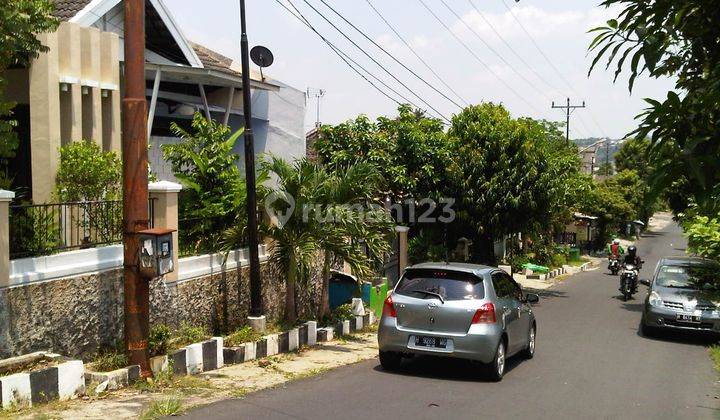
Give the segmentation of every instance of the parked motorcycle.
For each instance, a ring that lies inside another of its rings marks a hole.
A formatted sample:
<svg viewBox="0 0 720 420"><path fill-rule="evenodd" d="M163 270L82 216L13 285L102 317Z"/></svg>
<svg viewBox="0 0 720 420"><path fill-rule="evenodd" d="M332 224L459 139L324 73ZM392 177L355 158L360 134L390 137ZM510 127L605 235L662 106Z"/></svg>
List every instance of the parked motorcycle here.
<svg viewBox="0 0 720 420"><path fill-rule="evenodd" d="M610 258L608 267L612 275L617 275L620 270L620 263L618 258Z"/></svg>
<svg viewBox="0 0 720 420"><path fill-rule="evenodd" d="M624 264L620 279L620 291L623 297L623 301L626 301L631 298L633 294L637 292L637 288L639 271L639 267L632 264Z"/></svg>

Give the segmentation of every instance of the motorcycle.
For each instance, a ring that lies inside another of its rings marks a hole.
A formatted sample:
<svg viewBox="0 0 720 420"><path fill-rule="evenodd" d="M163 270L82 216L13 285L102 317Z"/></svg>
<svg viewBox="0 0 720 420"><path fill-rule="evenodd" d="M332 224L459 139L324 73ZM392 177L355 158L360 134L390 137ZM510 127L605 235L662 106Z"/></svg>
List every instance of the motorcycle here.
<svg viewBox="0 0 720 420"><path fill-rule="evenodd" d="M624 264L623 270L621 274L620 281L620 291L623 297L623 301L626 301L631 298L633 294L637 292L637 288L639 267L632 264Z"/></svg>
<svg viewBox="0 0 720 420"><path fill-rule="evenodd" d="M616 257L612 257L609 259L609 263L608 267L612 274L613 275L617 275L620 269L620 263L618 258Z"/></svg>

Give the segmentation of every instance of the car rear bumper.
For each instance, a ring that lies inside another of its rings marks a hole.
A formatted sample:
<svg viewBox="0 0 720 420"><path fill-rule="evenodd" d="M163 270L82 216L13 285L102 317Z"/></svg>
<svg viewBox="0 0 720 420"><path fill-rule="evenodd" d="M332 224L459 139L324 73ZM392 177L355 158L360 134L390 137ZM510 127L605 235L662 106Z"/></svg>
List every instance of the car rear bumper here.
<svg viewBox="0 0 720 420"><path fill-rule="evenodd" d="M396 325L396 318L383 317L378 328L379 351L389 351L410 354L418 354L465 359L479 361L483 363L491 363L494 359L496 350L503 333L502 329L497 324L473 325L467 334L443 334L439 332L405 329ZM414 346L414 336L423 336L448 338L448 345L446 349L427 348Z"/></svg>
<svg viewBox="0 0 720 420"><path fill-rule="evenodd" d="M676 330L697 331L720 333L720 315L717 314L713 315L707 312L703 312L701 316L700 323L693 323L677 322L676 317L679 312L666 308L662 308L656 307L646 304L644 309L643 318L643 323L650 327Z"/></svg>

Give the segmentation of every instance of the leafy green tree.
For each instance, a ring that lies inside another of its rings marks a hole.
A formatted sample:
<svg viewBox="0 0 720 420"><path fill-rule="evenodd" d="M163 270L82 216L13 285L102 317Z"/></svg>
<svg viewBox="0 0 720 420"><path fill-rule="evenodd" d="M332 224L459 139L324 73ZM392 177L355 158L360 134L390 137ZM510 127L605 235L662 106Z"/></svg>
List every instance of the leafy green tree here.
<svg viewBox="0 0 720 420"><path fill-rule="evenodd" d="M378 213L373 219L380 222L376 227L357 213L341 206L333 209L329 215L327 204L347 204L358 201L370 191L363 188L361 184L373 182L361 174L368 174L367 170L357 167L348 169L353 182L348 182L330 174L320 166L305 159L301 159L291 164L273 156L261 164L262 168L277 178L277 186L268 197L274 199L267 204L279 215L288 215L278 218L279 222L263 224L263 233L272 239L271 259L285 274L286 295L285 300L285 320L291 323L296 322L298 314L296 300L298 287L307 287L310 281L310 272L313 262L323 250L348 263L359 277L369 273L371 262L366 253L352 243L351 238L370 240L368 244L377 256L387 249L387 243L383 239L383 230L387 233L391 227ZM326 298L323 291L323 307Z"/></svg>
<svg viewBox="0 0 720 420"><path fill-rule="evenodd" d="M683 223L685 234L688 239L689 250L694 253L700 256L713 259L720 261L720 217L697 216L689 219Z"/></svg>
<svg viewBox="0 0 720 420"><path fill-rule="evenodd" d="M651 145L649 139L643 138L628 138L622 145L614 156L615 167L618 172L626 170L633 170L642 175L647 174L650 169L650 165L648 153Z"/></svg>
<svg viewBox="0 0 720 420"><path fill-rule="evenodd" d="M478 239L475 243L479 248L479 260L494 263L494 240L504 234L527 230L532 221L528 214L536 212L533 181L538 177L538 167L534 164L528 132L520 123L512 119L508 111L500 105L485 104L468 107L453 117L449 135L456 158L451 164L452 179L457 189L460 222L467 225Z"/></svg>
<svg viewBox="0 0 720 420"><path fill-rule="evenodd" d="M610 236L620 230L624 223L633 218L635 212L632 206L623 195L619 189L614 185L606 183L593 183L591 188L580 196L578 202L578 208L581 212L598 217L598 234L596 246L601 246L606 243Z"/></svg>
<svg viewBox="0 0 720 420"><path fill-rule="evenodd" d="M607 7L618 6L622 8L618 18L608 21L606 25L590 31L598 33L589 48L596 53L590 71L603 59L607 60L606 69L615 63L615 79L626 69L629 73L629 87L631 91L638 75L644 72L655 78L670 77L675 79L675 87L663 100L645 99L650 106L639 116L640 126L633 134L641 139L649 136L651 142L650 159L657 162L653 186L657 190L670 187L682 176L686 176L689 196L688 204L694 202L699 210L708 215L717 214L720 189L720 147L718 123L720 119L720 54L720 38L717 31L720 26L720 9L700 0L606 0L601 4ZM667 147L675 151L673 159L661 159Z"/></svg>
<svg viewBox="0 0 720 420"><path fill-rule="evenodd" d="M59 22L52 16L53 6L51 0L14 0L4 3L0 9L0 98L4 97L3 92L7 82L2 76L5 70L12 66L26 66L41 52L47 51L47 47L42 45L37 38L38 33L54 31ZM0 188L9 188L11 181L8 176L7 169L7 160L14 157L18 144L18 139L15 130L17 123L12 117L15 103L0 101Z"/></svg>
<svg viewBox="0 0 720 420"><path fill-rule="evenodd" d="M227 239L223 237L228 229L235 226L245 226L247 218L245 206L247 194L245 182L237 166L239 156L233 152L233 148L238 139L243 133L242 129L231 134L230 128L214 121L209 121L197 112L193 117L191 133L173 123L170 130L183 141L162 146L164 157L170 164L175 176L184 188L180 195L179 214L181 221L181 247L185 248L182 252L210 252L220 250ZM261 173L258 176L258 185L262 185L267 176ZM242 237L242 231L236 231L235 239ZM261 187L257 192L261 198L263 191Z"/></svg>
<svg viewBox="0 0 720 420"><path fill-rule="evenodd" d="M595 173L598 175L607 176L611 176L615 173L612 162L603 162L602 165L601 163Z"/></svg>
<svg viewBox="0 0 720 420"><path fill-rule="evenodd" d="M370 121L365 115L336 126L322 126L319 138L315 145L321 163L334 171L342 172L346 167L356 163L369 163L377 168L385 182L379 192L388 192L396 202L408 197L436 197L443 185L449 152L443 126L440 120L428 117L424 113L414 110L409 106L403 105L398 108L398 116L394 118L381 117L375 122Z"/></svg>
<svg viewBox="0 0 720 420"><path fill-rule="evenodd" d="M117 200L121 198L122 162L115 152L104 152L97 143L91 140L83 140L70 143L60 148L60 162L56 179L56 195L61 202L74 201Z"/></svg>

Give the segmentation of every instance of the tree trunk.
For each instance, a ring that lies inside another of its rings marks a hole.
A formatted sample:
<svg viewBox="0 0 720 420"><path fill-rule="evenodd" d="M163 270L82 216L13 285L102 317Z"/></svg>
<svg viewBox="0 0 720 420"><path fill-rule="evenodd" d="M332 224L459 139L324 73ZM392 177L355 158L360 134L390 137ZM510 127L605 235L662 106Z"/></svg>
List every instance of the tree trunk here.
<svg viewBox="0 0 720 420"><path fill-rule="evenodd" d="M285 316L286 320L289 324L293 324L297 321L297 316L295 302L295 289L297 269L294 256L291 256L289 260L289 265L287 268L286 293L285 300Z"/></svg>
<svg viewBox="0 0 720 420"><path fill-rule="evenodd" d="M330 270L332 254L325 250L323 270L322 273L322 285L320 306L318 316L318 320L321 320L330 315L329 292L329 286Z"/></svg>
<svg viewBox="0 0 720 420"><path fill-rule="evenodd" d="M489 234L483 234L480 236L479 253L480 261L486 264L495 266L496 261L494 249L494 242L493 235Z"/></svg>

